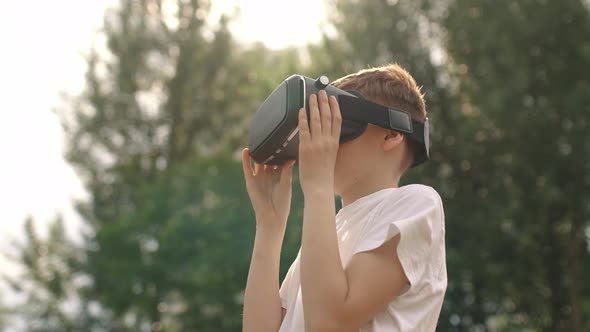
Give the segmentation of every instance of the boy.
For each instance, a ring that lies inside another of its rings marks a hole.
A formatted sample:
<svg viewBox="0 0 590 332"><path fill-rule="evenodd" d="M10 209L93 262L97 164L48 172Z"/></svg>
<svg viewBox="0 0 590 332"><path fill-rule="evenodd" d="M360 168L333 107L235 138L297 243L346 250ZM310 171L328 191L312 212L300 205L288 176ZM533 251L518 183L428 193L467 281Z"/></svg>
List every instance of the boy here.
<svg viewBox="0 0 590 332"><path fill-rule="evenodd" d="M358 138L339 145L341 116L337 100L321 91L317 96L310 96L310 116L308 120L304 108L299 113L299 174L304 197L304 212L301 249L279 289L279 259L291 198L291 177L294 160L280 167L256 164L253 171L248 149L243 150L243 165L246 184L256 216L256 236L244 300L243 331L262 331L435 331L447 284L445 254L443 206L435 189L421 185L398 186L400 178L412 164L413 145L402 133L369 124L365 132ZM423 97L412 76L397 64L359 71L335 81L334 85L341 89L357 91L365 98L374 102L406 111L416 120L425 121L426 113ZM335 214L334 194L341 196L343 208Z"/></svg>

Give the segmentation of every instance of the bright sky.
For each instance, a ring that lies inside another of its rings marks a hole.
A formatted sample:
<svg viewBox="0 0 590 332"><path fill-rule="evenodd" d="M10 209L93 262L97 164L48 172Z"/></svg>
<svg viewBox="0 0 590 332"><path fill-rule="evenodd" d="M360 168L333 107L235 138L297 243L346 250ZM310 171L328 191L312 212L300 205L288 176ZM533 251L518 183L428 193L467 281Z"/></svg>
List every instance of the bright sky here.
<svg viewBox="0 0 590 332"><path fill-rule="evenodd" d="M74 93L81 91L84 81L85 62L82 56L90 47L94 31L101 27L104 8L117 4L116 0L77 1L73 0L55 0L51 1L3 1L0 16L0 105L0 252L4 252L9 246L6 240L10 238L22 239L22 226L26 215L32 215L42 230L58 211L64 215L70 234L75 234L80 221L71 207L71 198L83 198L85 193L75 173L63 159L63 137L58 118L50 110L59 104L59 91ZM320 36L319 26L325 15L323 1L304 0L293 1L251 0L241 2L240 19L231 27L237 37L246 42L263 41L268 47L275 48L318 41ZM214 18L222 12L229 12L241 1L235 0L213 0L212 14ZM0 271L8 271L11 267L0 253Z"/></svg>

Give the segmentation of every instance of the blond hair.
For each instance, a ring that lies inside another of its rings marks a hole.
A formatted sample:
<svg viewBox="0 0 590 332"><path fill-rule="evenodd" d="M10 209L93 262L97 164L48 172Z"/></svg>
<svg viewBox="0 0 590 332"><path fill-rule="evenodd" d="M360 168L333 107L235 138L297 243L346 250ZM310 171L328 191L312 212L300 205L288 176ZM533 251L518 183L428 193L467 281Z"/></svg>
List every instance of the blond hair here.
<svg viewBox="0 0 590 332"><path fill-rule="evenodd" d="M423 122L427 115L424 97L414 78L407 71L397 64L389 64L384 66L367 69L345 76L333 82L333 85L344 90L352 90L358 92L365 98L371 101L393 108L399 109L408 113L416 120Z"/></svg>

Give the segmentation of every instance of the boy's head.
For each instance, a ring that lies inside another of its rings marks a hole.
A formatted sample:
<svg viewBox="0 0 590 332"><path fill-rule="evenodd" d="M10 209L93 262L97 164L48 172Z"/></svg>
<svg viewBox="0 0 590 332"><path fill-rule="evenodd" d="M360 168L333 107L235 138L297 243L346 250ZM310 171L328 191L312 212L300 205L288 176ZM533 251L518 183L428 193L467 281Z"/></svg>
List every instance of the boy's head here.
<svg viewBox="0 0 590 332"><path fill-rule="evenodd" d="M369 124L365 132L357 139L341 144L336 165L336 193L340 192L352 185L357 185L367 181L376 181L375 172L388 172L384 174L377 174L377 178L382 175L397 181L401 176L412 164L415 147L413 142L399 132ZM413 119L423 122L426 118L426 109L423 95L413 77L398 64L390 64L385 66L366 69L343 77L335 81L333 85L343 90L351 90L359 93L366 99L393 108L399 109L410 114Z"/></svg>

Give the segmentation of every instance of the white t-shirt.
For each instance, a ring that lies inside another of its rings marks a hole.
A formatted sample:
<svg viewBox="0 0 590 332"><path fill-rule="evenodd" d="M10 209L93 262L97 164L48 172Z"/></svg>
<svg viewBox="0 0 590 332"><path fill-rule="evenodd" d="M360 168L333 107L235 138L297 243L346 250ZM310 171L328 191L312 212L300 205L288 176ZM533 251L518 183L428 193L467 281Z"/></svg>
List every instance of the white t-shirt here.
<svg viewBox="0 0 590 332"><path fill-rule="evenodd" d="M397 253L404 271L410 282L402 291L400 295L388 304L387 309L380 313L360 330L361 332L420 331L435 331L447 285L444 214L441 200L438 194L433 188L422 185L409 185L398 188L384 189L363 197L344 207L336 214L336 227L342 264L346 266L354 254L375 249L398 234L400 238ZM304 332L304 322L300 278L300 252L291 266L280 289L282 307L286 309L286 316L278 332Z"/></svg>

